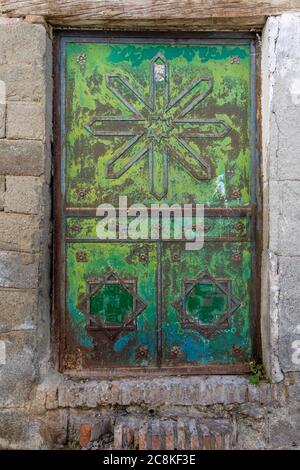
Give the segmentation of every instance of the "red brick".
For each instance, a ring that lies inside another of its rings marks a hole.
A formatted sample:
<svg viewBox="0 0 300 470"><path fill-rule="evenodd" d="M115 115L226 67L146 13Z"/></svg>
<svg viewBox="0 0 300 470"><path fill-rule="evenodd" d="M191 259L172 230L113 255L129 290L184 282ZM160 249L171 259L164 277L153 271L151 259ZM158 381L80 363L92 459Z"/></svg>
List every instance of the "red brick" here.
<svg viewBox="0 0 300 470"><path fill-rule="evenodd" d="M182 418L178 418L177 425L177 449L181 450L185 450L186 449L186 445L185 441L186 439L186 435L185 424Z"/></svg>
<svg viewBox="0 0 300 470"><path fill-rule="evenodd" d="M250 402L258 402L259 400L259 389L257 385L249 384L248 387L248 398Z"/></svg>
<svg viewBox="0 0 300 470"><path fill-rule="evenodd" d="M190 436L190 446L191 450L196 450L200 449L200 445L198 433L195 419L192 419L189 424Z"/></svg>
<svg viewBox="0 0 300 470"><path fill-rule="evenodd" d="M126 447L130 449L134 447L134 430L130 427L129 426L125 426L123 433L124 439L125 439L125 443Z"/></svg>
<svg viewBox="0 0 300 470"><path fill-rule="evenodd" d="M168 450L174 450L175 445L174 440L174 427L173 423L170 422L165 425L165 449Z"/></svg>
<svg viewBox="0 0 300 470"><path fill-rule="evenodd" d="M80 437L79 441L81 446L84 447L88 446L87 445L90 441L92 429L92 424L82 424L80 428Z"/></svg>
<svg viewBox="0 0 300 470"><path fill-rule="evenodd" d="M123 447L123 424L119 424L115 426L114 431L114 448L117 449L122 449Z"/></svg>
<svg viewBox="0 0 300 470"><path fill-rule="evenodd" d="M231 449L231 447L232 437L230 433L225 433L224 436L224 449L227 450Z"/></svg>
<svg viewBox="0 0 300 470"><path fill-rule="evenodd" d="M159 421L157 421L152 423L152 450L159 450L160 448L160 425Z"/></svg>
<svg viewBox="0 0 300 470"><path fill-rule="evenodd" d="M202 435L203 439L203 450L210 450L211 448L211 438L209 430L207 427L208 426L201 426Z"/></svg>
<svg viewBox="0 0 300 470"><path fill-rule="evenodd" d="M222 441L222 437L220 433L218 432L216 432L214 438L215 436L215 447L214 445L215 450L222 450L223 448Z"/></svg>
<svg viewBox="0 0 300 470"><path fill-rule="evenodd" d="M139 430L139 434L138 432L139 438L139 450L147 450L148 448L147 441L147 437L148 429L147 424L144 424Z"/></svg>
<svg viewBox="0 0 300 470"><path fill-rule="evenodd" d="M266 383L262 383L261 385L260 383L259 390L260 394L259 395L260 403L265 404L269 403L271 400L271 388L270 384Z"/></svg>

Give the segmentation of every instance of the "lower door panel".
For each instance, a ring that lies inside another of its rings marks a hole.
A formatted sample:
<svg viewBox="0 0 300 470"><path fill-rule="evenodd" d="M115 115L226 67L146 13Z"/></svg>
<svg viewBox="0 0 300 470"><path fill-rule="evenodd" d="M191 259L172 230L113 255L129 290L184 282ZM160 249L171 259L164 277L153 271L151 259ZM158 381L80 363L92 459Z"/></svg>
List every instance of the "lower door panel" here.
<svg viewBox="0 0 300 470"><path fill-rule="evenodd" d="M162 340L163 346L163 365L174 366L187 364L194 365L235 364L248 362L251 358L250 319L251 284L251 243L206 243L200 251L187 251L182 247L182 243L171 242L164 244L162 258L163 302Z"/></svg>
<svg viewBox="0 0 300 470"><path fill-rule="evenodd" d="M66 306L67 315L66 332L67 346L65 367L69 369L89 367L112 367L154 366L156 357L156 296L155 285L157 266L157 248L155 244L148 243L124 243L102 242L92 243L68 243L66 262L67 285Z"/></svg>

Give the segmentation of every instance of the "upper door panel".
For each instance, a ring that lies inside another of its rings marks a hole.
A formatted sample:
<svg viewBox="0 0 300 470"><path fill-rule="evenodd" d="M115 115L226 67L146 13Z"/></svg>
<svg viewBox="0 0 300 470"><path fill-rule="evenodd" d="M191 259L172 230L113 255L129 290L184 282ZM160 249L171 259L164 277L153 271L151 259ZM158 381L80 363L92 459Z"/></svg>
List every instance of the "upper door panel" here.
<svg viewBox="0 0 300 470"><path fill-rule="evenodd" d="M249 170L250 159L250 45L214 44L200 45L184 44L140 44L134 41L125 44L72 42L66 43L66 74L65 97L66 101L65 138L66 167L65 171L66 193L66 206L71 207L96 207L101 203L113 203L117 208L119 195L128 195L128 203L140 203L149 204L161 200L168 203L203 203L207 206L241 207L250 204Z"/></svg>

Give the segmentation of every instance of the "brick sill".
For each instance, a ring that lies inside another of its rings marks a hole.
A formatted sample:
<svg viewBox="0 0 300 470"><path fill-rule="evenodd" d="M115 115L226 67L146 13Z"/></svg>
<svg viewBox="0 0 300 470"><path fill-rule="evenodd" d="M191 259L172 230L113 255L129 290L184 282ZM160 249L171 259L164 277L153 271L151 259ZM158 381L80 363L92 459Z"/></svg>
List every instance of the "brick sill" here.
<svg viewBox="0 0 300 470"><path fill-rule="evenodd" d="M74 408L95 409L107 406L145 406L150 409L160 406L201 406L241 404L249 402L263 404L278 402L284 403L287 398L288 386L284 381L277 384L263 382L256 386L249 383L246 377L238 376L220 376L182 377L148 377L144 379L103 380L97 379L72 379L61 375L56 383L52 375L51 383L40 384L36 393L44 395L42 399L47 409L66 408Z"/></svg>

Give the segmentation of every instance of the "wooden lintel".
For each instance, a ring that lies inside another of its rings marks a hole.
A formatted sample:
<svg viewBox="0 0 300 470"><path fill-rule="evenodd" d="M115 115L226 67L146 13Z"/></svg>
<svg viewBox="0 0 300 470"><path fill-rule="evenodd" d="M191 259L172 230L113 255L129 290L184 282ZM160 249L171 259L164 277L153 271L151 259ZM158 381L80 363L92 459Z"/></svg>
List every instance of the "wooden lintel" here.
<svg viewBox="0 0 300 470"><path fill-rule="evenodd" d="M267 1L261 0L51 0L47 1L39 0L1 0L1 14L10 17L43 16L48 23L57 26L84 27L102 27L132 29L183 29L196 30L200 28L206 30L214 29L218 30L223 29L245 30L261 28L268 16L277 15L289 11L300 11L300 0L271 0Z"/></svg>

